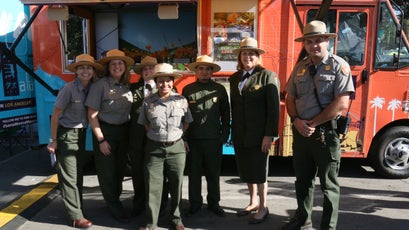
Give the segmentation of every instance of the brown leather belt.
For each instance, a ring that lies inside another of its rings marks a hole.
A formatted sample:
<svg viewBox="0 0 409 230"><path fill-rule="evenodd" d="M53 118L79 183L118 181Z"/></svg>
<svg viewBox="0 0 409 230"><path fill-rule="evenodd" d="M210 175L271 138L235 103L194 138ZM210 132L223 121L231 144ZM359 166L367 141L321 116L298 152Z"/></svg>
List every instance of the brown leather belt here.
<svg viewBox="0 0 409 230"><path fill-rule="evenodd" d="M168 147L173 145L182 139L180 138L174 141L164 142L160 142L152 140L150 140L158 145L162 146L163 147Z"/></svg>

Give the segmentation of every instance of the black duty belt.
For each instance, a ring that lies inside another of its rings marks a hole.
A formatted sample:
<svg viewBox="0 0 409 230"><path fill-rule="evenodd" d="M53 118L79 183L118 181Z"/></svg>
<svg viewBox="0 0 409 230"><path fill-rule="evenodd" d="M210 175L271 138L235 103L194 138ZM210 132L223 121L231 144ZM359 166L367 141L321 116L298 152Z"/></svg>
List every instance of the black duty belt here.
<svg viewBox="0 0 409 230"><path fill-rule="evenodd" d="M122 126L127 124L129 122L127 122L120 124L113 124L105 122L106 121L99 120L99 124L105 125L108 126Z"/></svg>
<svg viewBox="0 0 409 230"><path fill-rule="evenodd" d="M330 121L328 121L324 123L319 125L318 127L326 128L324 129L326 130L332 130L333 129L332 122Z"/></svg>

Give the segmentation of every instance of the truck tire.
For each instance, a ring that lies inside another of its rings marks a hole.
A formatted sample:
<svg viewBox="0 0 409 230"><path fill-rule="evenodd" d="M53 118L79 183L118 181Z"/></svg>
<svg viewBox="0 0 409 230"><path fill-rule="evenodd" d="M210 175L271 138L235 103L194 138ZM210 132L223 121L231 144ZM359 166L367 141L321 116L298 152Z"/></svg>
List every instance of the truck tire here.
<svg viewBox="0 0 409 230"><path fill-rule="evenodd" d="M391 128L384 133L380 137L371 150L369 157L375 172L384 177L398 179L405 178L409 178L409 127L403 126L397 126Z"/></svg>

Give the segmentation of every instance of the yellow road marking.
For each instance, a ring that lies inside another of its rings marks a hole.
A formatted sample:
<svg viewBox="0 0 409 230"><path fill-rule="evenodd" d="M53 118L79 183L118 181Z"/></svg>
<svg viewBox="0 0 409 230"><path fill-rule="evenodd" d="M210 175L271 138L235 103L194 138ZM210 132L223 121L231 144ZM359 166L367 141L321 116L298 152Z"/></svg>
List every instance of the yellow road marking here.
<svg viewBox="0 0 409 230"><path fill-rule="evenodd" d="M47 180L43 182L38 186L30 191L14 202L7 207L0 211L0 228L1 228L30 206L40 199L53 189L58 185L58 179L56 173Z"/></svg>

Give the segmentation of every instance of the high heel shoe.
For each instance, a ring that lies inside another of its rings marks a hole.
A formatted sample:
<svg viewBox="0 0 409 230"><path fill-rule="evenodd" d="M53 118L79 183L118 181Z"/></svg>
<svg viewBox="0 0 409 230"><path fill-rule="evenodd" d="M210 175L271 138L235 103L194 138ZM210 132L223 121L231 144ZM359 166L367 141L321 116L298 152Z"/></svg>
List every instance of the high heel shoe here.
<svg viewBox="0 0 409 230"><path fill-rule="evenodd" d="M249 224L258 224L264 222L267 217L268 217L269 213L269 211L267 207L266 209L266 213L262 216L263 217L259 219L254 217L254 216L249 220Z"/></svg>
<svg viewBox="0 0 409 230"><path fill-rule="evenodd" d="M248 215L253 211L257 211L259 207L258 204L257 206L249 210L245 209L238 210L237 213L238 216L244 216Z"/></svg>

